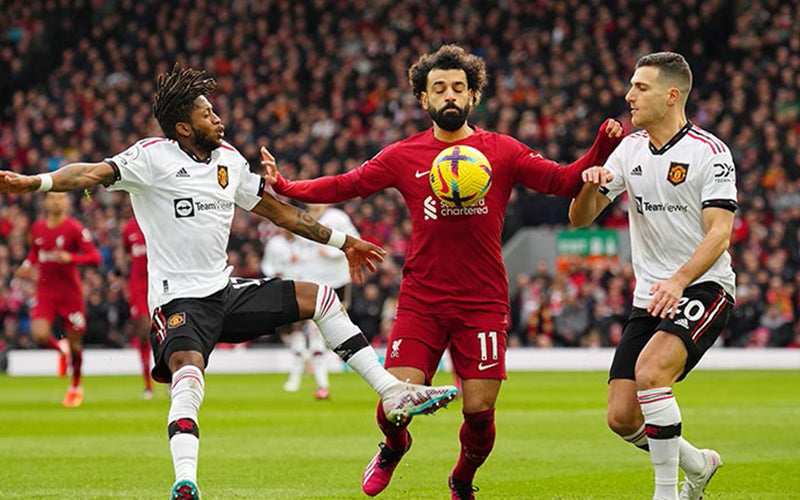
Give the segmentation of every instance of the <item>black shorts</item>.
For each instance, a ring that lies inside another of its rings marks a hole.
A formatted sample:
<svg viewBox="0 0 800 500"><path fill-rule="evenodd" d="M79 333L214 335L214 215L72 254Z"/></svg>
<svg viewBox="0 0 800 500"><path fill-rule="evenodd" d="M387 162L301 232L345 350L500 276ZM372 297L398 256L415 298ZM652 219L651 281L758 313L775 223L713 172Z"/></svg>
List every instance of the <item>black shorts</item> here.
<svg viewBox="0 0 800 500"><path fill-rule="evenodd" d="M634 308L626 323L610 369L609 379L628 379L635 380L635 367L639 355L656 331L665 331L676 335L683 341L688 353L685 369L679 380L683 379L697 364L708 349L712 346L727 324L734 306L734 300L719 284L712 282L702 282L686 288L680 302L674 319L666 318L662 319L651 316L646 309Z"/></svg>
<svg viewBox="0 0 800 500"><path fill-rule="evenodd" d="M213 349L217 342L240 343L273 333L279 326L299 320L299 314L293 281L285 281L277 278L261 279L232 278L230 283L223 289L207 297L176 299L155 309L150 335L155 365L151 372L154 380L165 383L170 382L172 375L168 367L168 361L172 353L180 351L197 351L202 354L206 365Z"/></svg>

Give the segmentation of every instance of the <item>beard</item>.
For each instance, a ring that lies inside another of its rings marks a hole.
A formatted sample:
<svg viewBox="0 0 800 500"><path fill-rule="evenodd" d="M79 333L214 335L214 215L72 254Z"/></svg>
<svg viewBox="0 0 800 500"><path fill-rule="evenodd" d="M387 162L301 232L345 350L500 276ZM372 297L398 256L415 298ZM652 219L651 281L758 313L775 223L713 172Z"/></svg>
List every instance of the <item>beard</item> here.
<svg viewBox="0 0 800 500"><path fill-rule="evenodd" d="M210 153L221 146L221 141L217 138L213 137L199 129L193 127L192 130L195 137L194 144L196 148Z"/></svg>
<svg viewBox="0 0 800 500"><path fill-rule="evenodd" d="M469 103L463 108L459 108L457 105L450 103L437 110L429 106L428 111L431 118L439 127L448 132L454 132L463 126L471 109Z"/></svg>

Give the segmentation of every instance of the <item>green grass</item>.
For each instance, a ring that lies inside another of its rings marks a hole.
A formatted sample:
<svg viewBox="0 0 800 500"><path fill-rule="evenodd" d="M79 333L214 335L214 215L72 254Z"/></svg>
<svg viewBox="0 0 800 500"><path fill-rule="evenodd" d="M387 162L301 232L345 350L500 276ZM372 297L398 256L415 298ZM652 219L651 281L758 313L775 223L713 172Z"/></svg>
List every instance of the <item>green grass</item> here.
<svg viewBox="0 0 800 500"><path fill-rule="evenodd" d="M361 471L376 451L380 437L373 420L375 396L354 374L332 375L332 400L318 403L311 398L311 381L307 378L302 392L288 395L281 390L283 375L208 376L206 397L200 414L201 446L199 477L205 500L250 499L363 499L360 489ZM167 397L161 389L155 401L140 401L140 380L136 377L90 377L85 379L86 401L79 409L60 407L66 381L50 378L8 378L0 376L0 499L166 499L173 475L166 434ZM498 435L495 450L476 478L480 499L650 499L652 474L647 455L622 442L605 427L605 373L512 373L501 392L497 416ZM685 437L700 447L714 446L721 453L726 464L711 484L706 499L769 499L800 498L800 372L696 372L675 391L682 409ZM459 402L435 416L419 418L411 427L415 440L414 448L398 467L391 485L379 499L447 499L446 479L458 453Z"/></svg>

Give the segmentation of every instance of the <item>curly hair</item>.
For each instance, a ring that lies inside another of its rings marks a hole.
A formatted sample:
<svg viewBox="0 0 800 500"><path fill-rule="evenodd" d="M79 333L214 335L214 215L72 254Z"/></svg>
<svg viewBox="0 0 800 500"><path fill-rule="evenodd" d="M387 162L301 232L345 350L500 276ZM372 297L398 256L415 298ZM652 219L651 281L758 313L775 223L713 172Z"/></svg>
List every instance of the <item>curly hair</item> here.
<svg viewBox="0 0 800 500"><path fill-rule="evenodd" d="M205 75L204 70L196 70L189 68L181 68L177 62L171 73L163 73L158 75L156 83L156 89L153 99L153 113L166 137L172 139L177 139L175 125L179 122L190 122L190 114L194 107L194 102L197 97L211 95L218 85L215 79Z"/></svg>
<svg viewBox="0 0 800 500"><path fill-rule="evenodd" d="M481 93L487 82L487 74L485 62L482 58L468 53L461 47L452 44L442 45L436 52L429 54L423 54L409 69L408 73L410 85L414 95L418 100L421 96L422 92L426 91L428 74L434 69L448 70L453 69L460 69L466 72L468 88L474 91L474 95L472 104L475 105L480 102Z"/></svg>

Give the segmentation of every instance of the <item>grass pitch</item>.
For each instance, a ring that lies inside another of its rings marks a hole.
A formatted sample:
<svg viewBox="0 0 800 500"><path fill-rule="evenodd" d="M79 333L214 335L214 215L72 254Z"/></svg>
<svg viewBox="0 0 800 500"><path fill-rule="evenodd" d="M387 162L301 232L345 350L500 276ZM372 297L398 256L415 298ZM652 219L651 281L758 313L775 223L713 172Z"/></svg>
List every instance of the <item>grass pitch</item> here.
<svg viewBox="0 0 800 500"><path fill-rule="evenodd" d="M313 401L313 381L307 377L300 393L289 394L282 392L283 375L209 375L200 416L201 444L199 482L205 500L252 499L364 499L360 489L361 472L377 450L380 435L374 423L375 396L355 374L332 375L332 398L328 401ZM173 476L165 425L169 401L161 387L154 401L140 401L141 382L138 377L87 377L84 382L86 397L83 407L68 410L60 406L67 382L52 378L12 378L0 376L0 499L167 499ZM497 415L498 438L493 453L476 478L479 499L643 499L652 497L652 471L647 455L616 438L605 426L606 374L594 373L511 373L501 392ZM705 499L800 499L800 372L705 372L699 371L675 388L684 421L684 436L698 446L719 449L725 464L710 485ZM391 484L378 499L448 499L446 480L458 454L459 401L435 416L419 418L410 426L416 442L399 466Z"/></svg>

